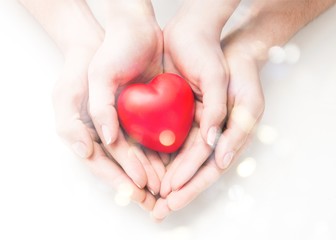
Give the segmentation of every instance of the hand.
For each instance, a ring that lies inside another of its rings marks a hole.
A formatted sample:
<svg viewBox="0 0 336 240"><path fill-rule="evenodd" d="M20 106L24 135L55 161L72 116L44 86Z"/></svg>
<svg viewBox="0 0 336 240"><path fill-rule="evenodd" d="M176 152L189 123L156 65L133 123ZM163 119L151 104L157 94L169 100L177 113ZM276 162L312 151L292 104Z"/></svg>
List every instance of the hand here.
<svg viewBox="0 0 336 240"><path fill-rule="evenodd" d="M160 185L160 180L156 174L150 174L153 170L150 165L145 168L138 157L129 150L130 148L119 125L116 109L116 96L121 89L128 84L136 82L144 82L148 81L157 74L162 72L162 33L155 19L151 5L143 5L138 2L116 2L110 1L110 8L107 18L107 23L104 42L95 55L89 67L89 112L99 136L107 150L121 166L139 188L146 186L155 194L159 193Z"/></svg>
<svg viewBox="0 0 336 240"><path fill-rule="evenodd" d="M119 163L115 162L105 150L100 143L100 139L94 127L87 108L88 98L88 68L93 56L101 44L104 37L104 32L98 23L84 0L75 1L59 0L21 0L20 2L32 13L45 29L59 47L65 57L65 67L60 79L56 84L53 97L54 103L57 129L59 133L78 155L86 160L92 170L102 177L114 187L118 188L120 184L132 187L132 198L149 210L153 207L155 199L148 191L141 190L135 186L132 180L120 167ZM158 192L160 181L165 170L159 155L148 150L143 150L128 141L117 139L129 148L127 153L130 158L136 158L141 164L141 168L149 175L150 183L148 183L148 188ZM142 182L147 182L147 176L143 176Z"/></svg>
<svg viewBox="0 0 336 240"><path fill-rule="evenodd" d="M218 35L214 33L206 33L201 29L195 26L187 19L176 19L167 26L164 31L164 47L165 51L164 58L164 67L166 72L171 72L179 74L187 80L194 92L197 100L202 103L202 113L200 117L200 131L197 137L197 145L193 145L190 150L176 157L182 161L175 161L180 164L174 163L167 173L163 180L161 190L161 196L166 197L169 192L177 190L183 186L197 171L206 160L212 152L224 123L226 115L228 78L227 64L222 52Z"/></svg>
<svg viewBox="0 0 336 240"><path fill-rule="evenodd" d="M117 190L123 187L131 190L130 197L144 209L151 210L155 203L156 199L151 193L143 189L139 189L115 161L107 155L101 143L87 110L88 92L88 83L87 76L88 66L92 58L93 54L89 46L83 46L83 49L78 49L66 55L65 66L62 74L54 89L53 100L54 105L57 129L60 135L84 161L94 173L112 187ZM149 165L154 166L157 173L161 173L161 178L164 173L164 169L158 156L149 151L146 154L147 158L140 149L134 145L132 147L141 160L144 166ZM155 172L150 174L156 174Z"/></svg>
<svg viewBox="0 0 336 240"><path fill-rule="evenodd" d="M199 124L202 118L204 109L201 102L197 102L196 109L195 122L188 139L182 149L180 153L171 165L165 177L171 178L171 174L177 171L182 162L193 158L186 158L191 152L195 152L195 159L199 155L207 159L191 179L177 191L170 192L166 191L164 193L165 198L158 199L152 213L153 217L158 220L164 219L170 212L179 210L187 205L201 193L218 180L221 175L229 166L233 159L237 158L244 148L244 146L252 131L260 119L264 109L264 100L259 78L259 68L257 64L257 59L249 58L243 48L239 49L227 42L224 48L224 55L226 56L228 67L230 70L228 93L228 119L226 125L217 145L215 154L211 154L212 151L206 148L206 144L202 140L200 132ZM230 159L225 158L228 151ZM162 185L162 188L167 189L167 186ZM210 157L205 156L210 155Z"/></svg>

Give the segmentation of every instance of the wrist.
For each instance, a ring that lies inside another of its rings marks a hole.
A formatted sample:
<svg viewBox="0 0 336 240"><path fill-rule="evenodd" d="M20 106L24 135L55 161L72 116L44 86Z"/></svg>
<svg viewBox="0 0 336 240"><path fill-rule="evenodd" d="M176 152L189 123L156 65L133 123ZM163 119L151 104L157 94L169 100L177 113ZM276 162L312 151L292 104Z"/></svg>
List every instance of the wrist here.
<svg viewBox="0 0 336 240"><path fill-rule="evenodd" d="M97 51L98 49L101 45L103 41L103 35L101 36L92 31L91 35L78 35L78 39L75 39L71 41L67 41L61 46L60 47L65 58L66 59L67 59L79 56L87 57L91 57L92 58ZM82 36L81 38L80 40L80 36Z"/></svg>
<svg viewBox="0 0 336 240"><path fill-rule="evenodd" d="M243 52L248 56L262 62L266 61L268 57L268 50L274 46L282 46L292 38L297 32L329 7L330 7L335 0L324 0L311 2L307 0L299 1L284 1L279 0L275 1L257 1L251 6L249 15L244 23L235 31L223 40L224 48L234 49Z"/></svg>
<svg viewBox="0 0 336 240"><path fill-rule="evenodd" d="M149 0L105 0L105 12L106 26L108 27L115 24L116 20L124 19L126 20L136 18L140 18L144 19L149 18L155 18L155 16L151 1Z"/></svg>
<svg viewBox="0 0 336 240"><path fill-rule="evenodd" d="M237 7L241 0L206 0L208 1L200 0L185 0L183 4L179 10L174 20L179 21L187 22L191 28L195 28L201 31L205 34L214 36L219 37L225 24L234 11Z"/></svg>
<svg viewBox="0 0 336 240"><path fill-rule="evenodd" d="M96 20L85 1L51 0L21 0L21 2L40 23L58 46L64 55L66 55L70 52L78 51L78 49L88 49L88 51L92 51L102 40L104 33L101 27Z"/></svg>
<svg viewBox="0 0 336 240"><path fill-rule="evenodd" d="M315 17L318 15L316 9L312 10L312 5L308 11L305 5L305 1L273 1L269 2L265 1L257 1L251 8L249 14L245 22L229 35L223 39L222 44L225 54L229 55L235 52L253 60L257 62L260 66L268 60L268 52L271 47L276 46L282 46L292 38L296 32L297 32Z"/></svg>

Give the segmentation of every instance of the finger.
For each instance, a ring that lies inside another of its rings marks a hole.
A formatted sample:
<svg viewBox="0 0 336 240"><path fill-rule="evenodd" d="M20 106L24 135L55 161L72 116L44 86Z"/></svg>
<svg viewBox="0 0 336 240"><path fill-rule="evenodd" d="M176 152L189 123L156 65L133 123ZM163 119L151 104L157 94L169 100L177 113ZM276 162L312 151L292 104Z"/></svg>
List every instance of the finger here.
<svg viewBox="0 0 336 240"><path fill-rule="evenodd" d="M135 145L131 145L131 148L132 150L135 154L138 159L139 159L143 166L147 176L147 188L152 195L154 196L159 193L160 189L160 180L157 174L148 158L140 147Z"/></svg>
<svg viewBox="0 0 336 240"><path fill-rule="evenodd" d="M224 65L225 60L222 60L223 64L219 64L218 66L211 66L206 70L201 73L200 80L202 85L203 99L203 107L204 107L201 118L200 127L203 139L210 147L214 148L221 132L221 128L222 128L227 111L226 107L227 101L227 93L228 79L226 71Z"/></svg>
<svg viewBox="0 0 336 240"><path fill-rule="evenodd" d="M219 140L216 149L216 161L218 166L222 169L228 168L231 163L238 157L238 154L246 144L247 141L250 136L252 131L260 119L263 111L259 109L254 111L245 104L244 108L243 106L238 106L234 107L228 121L227 126Z"/></svg>
<svg viewBox="0 0 336 240"><path fill-rule="evenodd" d="M262 92L256 67L251 64L246 65L244 68L240 65L238 70L238 64L231 64L231 76L232 88L235 88L235 83L243 83L244 85L239 92L239 95L235 96L234 104L229 116L226 128L219 140L216 150L216 161L219 167L223 169L227 168L231 163L235 157L236 153L244 146L251 132L258 122L262 115L264 110L264 98ZM247 92L242 90L247 89Z"/></svg>
<svg viewBox="0 0 336 240"><path fill-rule="evenodd" d="M91 134L87 126L83 122L81 118L81 113L84 107L86 109L86 104L83 100L88 93L83 92L83 88L81 88L75 85L74 87L68 85L74 82L73 79L66 79L67 85L62 81L57 84L54 89L53 94L53 105L55 113L55 117L56 129L58 133L79 157L83 158L87 158L91 156L93 151L93 142L94 134ZM83 96L79 99L78 96Z"/></svg>
<svg viewBox="0 0 336 240"><path fill-rule="evenodd" d="M150 192L146 191L145 199L141 202L140 201L139 206L143 209L147 211L152 211L155 205L156 201L155 197Z"/></svg>
<svg viewBox="0 0 336 240"><path fill-rule="evenodd" d="M155 221L160 222L165 218L168 216L171 211L168 206L168 203L166 199L161 198L159 199L158 199L151 213L151 216Z"/></svg>
<svg viewBox="0 0 336 240"><path fill-rule="evenodd" d="M212 148L207 144L204 141L202 137L200 132L198 132L193 144L185 154L181 155L182 160L178 167L175 171L171 178L171 186L173 192L178 190L191 179L198 170L208 158L212 152Z"/></svg>
<svg viewBox="0 0 336 240"><path fill-rule="evenodd" d="M170 193L167 197L168 209L175 211L179 210L185 207L201 193L204 191L219 179L222 173L222 170L216 166L213 157L210 161L201 168L199 170L192 180L186 184L183 188L177 191ZM156 205L153 209L155 210Z"/></svg>
<svg viewBox="0 0 336 240"><path fill-rule="evenodd" d="M193 126L186 141L180 151L176 157L168 167L169 167L161 183L161 187L160 194L162 197L166 197L172 190L171 182L173 176L179 167L179 166L185 158L183 156L187 154L195 139L198 133L198 128Z"/></svg>
<svg viewBox="0 0 336 240"><path fill-rule="evenodd" d="M111 67L108 63L107 56L99 50L95 58L89 68L89 111L97 132L104 145L109 145L114 142L117 138L119 125L118 118L115 106L115 96L118 85L114 80L111 71Z"/></svg>
<svg viewBox="0 0 336 240"><path fill-rule="evenodd" d="M120 128L119 133L117 139L111 144L105 147L107 150L115 160L122 168L125 172L133 181L139 188L144 188L147 183L147 175L145 169L133 148L129 144L126 140Z"/></svg>
<svg viewBox="0 0 336 240"><path fill-rule="evenodd" d="M196 101L195 108L195 116L194 120L198 127L199 127L200 124L203 111L203 105L200 101Z"/></svg>
<svg viewBox="0 0 336 240"><path fill-rule="evenodd" d="M138 203L146 203L151 201L145 201L147 196L146 195L146 191L143 189L139 189L134 183L127 175L120 166L106 156L100 145L94 142L94 154L89 158L85 162L89 167L92 172L113 188L117 190L117 192L128 195L125 197L131 197L129 198ZM146 207L150 207L148 204Z"/></svg>
<svg viewBox="0 0 336 240"><path fill-rule="evenodd" d="M164 176L166 171L164 163L159 154L159 153L153 151L146 148L145 147L144 152L151 165L154 170L160 181L160 186L161 184L161 180L162 180ZM148 173L147 174L148 176Z"/></svg>

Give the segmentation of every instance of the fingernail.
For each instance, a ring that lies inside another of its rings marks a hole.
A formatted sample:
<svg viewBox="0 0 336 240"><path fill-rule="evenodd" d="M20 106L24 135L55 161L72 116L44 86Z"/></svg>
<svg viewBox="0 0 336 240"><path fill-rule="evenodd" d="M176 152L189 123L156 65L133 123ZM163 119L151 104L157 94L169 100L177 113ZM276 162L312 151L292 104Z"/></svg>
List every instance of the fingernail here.
<svg viewBox="0 0 336 240"><path fill-rule="evenodd" d="M140 189L142 189L141 185L135 182L134 182L136 186Z"/></svg>
<svg viewBox="0 0 336 240"><path fill-rule="evenodd" d="M208 132L207 139L207 144L213 148L214 148L219 138L221 133L220 132L219 128L215 127L211 127Z"/></svg>
<svg viewBox="0 0 336 240"><path fill-rule="evenodd" d="M106 125L102 125L102 131L103 135L106 145L107 145L111 144L112 140L112 137L109 129Z"/></svg>
<svg viewBox="0 0 336 240"><path fill-rule="evenodd" d="M223 169L227 168L230 164L234 156L234 152L230 152L226 154L223 159L222 163L222 167Z"/></svg>
<svg viewBox="0 0 336 240"><path fill-rule="evenodd" d="M87 156L87 149L86 145L82 142L77 142L73 144L72 147L73 150L79 157L84 158Z"/></svg>
<svg viewBox="0 0 336 240"><path fill-rule="evenodd" d="M147 187L148 191L154 196L156 195L154 191L151 189Z"/></svg>

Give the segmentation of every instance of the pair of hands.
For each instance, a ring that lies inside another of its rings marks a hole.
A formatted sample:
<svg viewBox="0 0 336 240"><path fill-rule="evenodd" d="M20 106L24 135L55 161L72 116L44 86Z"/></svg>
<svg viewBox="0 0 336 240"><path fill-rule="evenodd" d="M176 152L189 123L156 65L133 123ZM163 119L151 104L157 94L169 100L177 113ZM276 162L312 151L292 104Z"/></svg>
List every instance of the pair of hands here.
<svg viewBox="0 0 336 240"><path fill-rule="evenodd" d="M156 22L150 0L104 0L107 19L105 31L101 28L89 8L85 0L19 0L43 26L65 55L65 66L60 79L56 85L53 98L58 132L91 169L113 187L124 192L146 209L152 212L153 217L159 220L165 218L170 212L183 208L199 194L218 179L221 174L239 154L243 149L253 128L260 118L264 108L264 101L258 75L262 62L266 60L269 47L283 45L300 29L328 8L335 4L336 0L302 1L275 0L269 1L252 0L249 10L244 13L245 21L238 23L238 28L220 42L220 33L226 22L238 5L239 0L184 0L182 6L174 18L162 32ZM186 79L194 91L197 101L194 125L185 144L178 153L169 156L142 148L127 138L120 129L115 108L115 97L124 86L133 82L145 82L163 71L177 73Z"/></svg>
<svg viewBox="0 0 336 240"><path fill-rule="evenodd" d="M93 171L116 189L126 186L131 189L131 198L147 210L151 211L154 218L160 220L164 218L171 212L182 208L218 179L223 172L241 152L252 129L262 114L264 107L263 97L258 75L257 61L246 54L246 49L237 47L234 37L229 37L221 43L218 31L204 31L204 26L196 26L189 16L184 15L175 17L162 32L156 21L151 5L141 8L129 8L126 3L108 22L103 39L90 47L84 46L69 50L66 55L65 67L61 78L55 87L54 102L57 127L59 133L80 157L84 158ZM182 149L176 154L170 155L154 152L139 146L127 138L119 127L115 104L117 94L125 85L135 82L147 82L162 71L177 73L186 79L194 91L196 98L196 111L194 125Z"/></svg>

